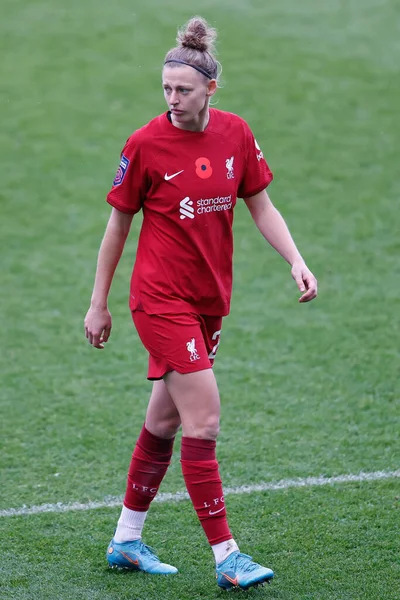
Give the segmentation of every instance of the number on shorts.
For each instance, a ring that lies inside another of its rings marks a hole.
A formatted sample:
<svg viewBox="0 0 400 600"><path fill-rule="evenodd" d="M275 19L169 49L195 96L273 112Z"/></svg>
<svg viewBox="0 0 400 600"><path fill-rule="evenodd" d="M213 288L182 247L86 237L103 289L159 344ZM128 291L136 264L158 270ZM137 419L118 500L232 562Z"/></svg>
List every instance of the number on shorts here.
<svg viewBox="0 0 400 600"><path fill-rule="evenodd" d="M212 350L208 357L209 359L213 360L215 359L217 350L220 343L220 338L221 330L217 330L213 335L211 339L214 341L218 339L217 343L214 345Z"/></svg>

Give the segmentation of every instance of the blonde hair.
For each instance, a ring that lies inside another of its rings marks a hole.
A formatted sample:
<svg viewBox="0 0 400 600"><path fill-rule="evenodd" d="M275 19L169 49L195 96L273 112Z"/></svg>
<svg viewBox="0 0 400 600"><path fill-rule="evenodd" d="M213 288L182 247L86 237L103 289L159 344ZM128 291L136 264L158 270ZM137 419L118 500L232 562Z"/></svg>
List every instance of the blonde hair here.
<svg viewBox="0 0 400 600"><path fill-rule="evenodd" d="M218 79L218 68L219 64L214 56L215 52L215 41L217 37L217 31L209 25L205 19L199 16L195 16L188 21L178 32L176 40L177 46L169 50L165 57L164 64L168 62L169 66L179 66L179 64L186 64L195 68L210 79Z"/></svg>

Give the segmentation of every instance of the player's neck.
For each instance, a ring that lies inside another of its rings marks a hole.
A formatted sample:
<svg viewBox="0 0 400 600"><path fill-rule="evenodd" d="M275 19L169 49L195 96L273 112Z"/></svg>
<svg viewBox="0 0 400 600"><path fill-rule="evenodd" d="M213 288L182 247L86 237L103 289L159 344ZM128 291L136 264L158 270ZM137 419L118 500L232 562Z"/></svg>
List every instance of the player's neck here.
<svg viewBox="0 0 400 600"><path fill-rule="evenodd" d="M171 117L172 124L176 127L180 129L197 132L201 132L205 130L209 122L210 115L208 105L204 110L199 113L193 120L183 123L179 123L174 120L173 113Z"/></svg>

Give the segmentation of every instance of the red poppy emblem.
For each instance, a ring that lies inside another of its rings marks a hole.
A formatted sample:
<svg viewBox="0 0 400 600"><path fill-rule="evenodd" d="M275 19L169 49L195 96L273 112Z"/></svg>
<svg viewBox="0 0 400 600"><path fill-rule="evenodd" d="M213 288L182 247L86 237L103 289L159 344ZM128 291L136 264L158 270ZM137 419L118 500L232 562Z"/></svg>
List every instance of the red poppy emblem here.
<svg viewBox="0 0 400 600"><path fill-rule="evenodd" d="M207 178L211 177L213 170L210 163L209 159L208 159L204 157L201 157L197 159L195 163L197 176L203 179L207 179Z"/></svg>

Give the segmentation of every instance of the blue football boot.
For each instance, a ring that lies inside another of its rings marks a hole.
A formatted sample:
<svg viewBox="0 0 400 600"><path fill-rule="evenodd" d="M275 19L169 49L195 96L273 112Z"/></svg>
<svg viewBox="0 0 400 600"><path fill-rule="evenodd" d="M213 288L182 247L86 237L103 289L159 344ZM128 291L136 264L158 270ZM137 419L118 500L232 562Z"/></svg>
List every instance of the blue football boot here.
<svg viewBox="0 0 400 600"><path fill-rule="evenodd" d="M150 547L144 544L141 540L137 540L128 542L118 543L112 539L108 547L106 556L108 563L111 568L117 568L142 571L153 574L174 574L178 572L176 567L162 563Z"/></svg>
<svg viewBox="0 0 400 600"><path fill-rule="evenodd" d="M273 571L252 561L251 557L236 550L228 556L223 562L217 565L216 572L217 584L222 588L226 590L230 590L235 587L245 590L253 586L258 586L270 581L274 575Z"/></svg>

